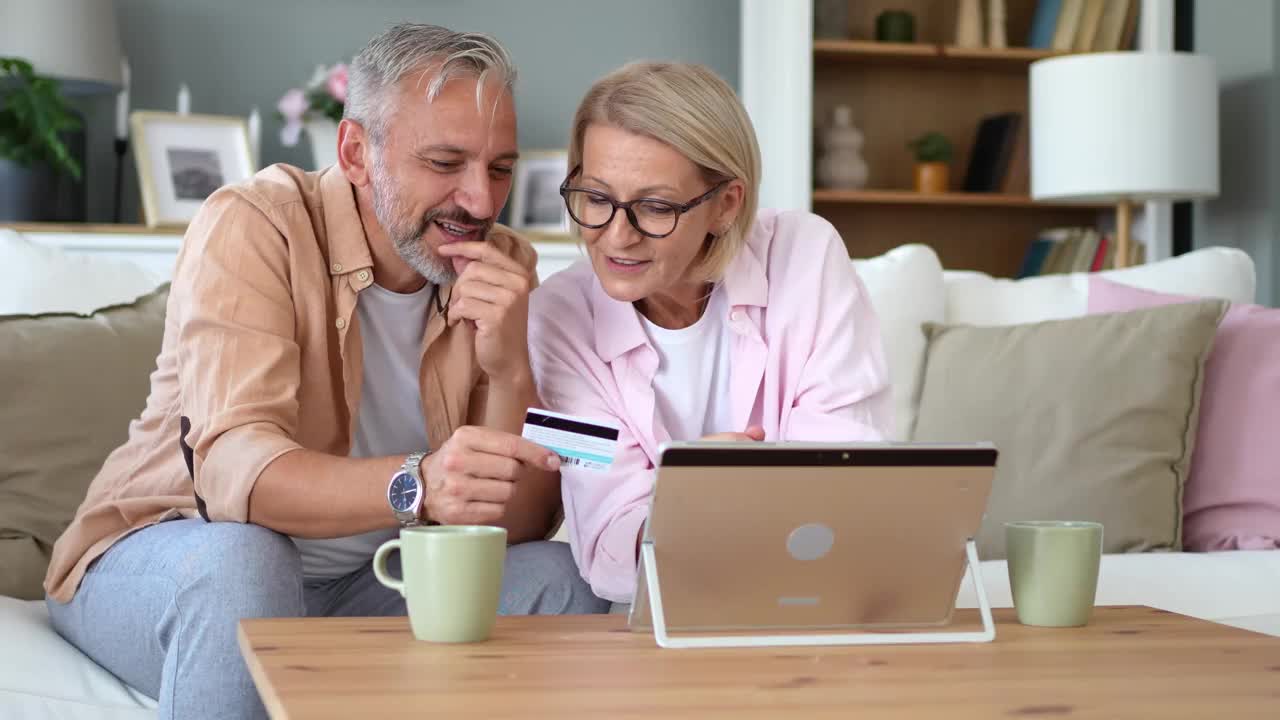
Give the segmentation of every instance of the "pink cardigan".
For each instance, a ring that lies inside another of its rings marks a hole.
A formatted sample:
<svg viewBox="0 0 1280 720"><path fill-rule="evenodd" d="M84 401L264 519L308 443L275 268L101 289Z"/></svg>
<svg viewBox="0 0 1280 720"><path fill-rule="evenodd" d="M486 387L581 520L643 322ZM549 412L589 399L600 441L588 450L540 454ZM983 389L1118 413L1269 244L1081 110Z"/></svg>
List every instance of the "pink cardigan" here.
<svg viewBox="0 0 1280 720"><path fill-rule="evenodd" d="M729 304L727 321L735 336L731 358L732 426L722 431L744 431L750 424L764 427L767 441L881 441L891 426L889 383L877 316L836 230L824 219L806 212L761 210L743 249L728 267L723 280ZM562 467L562 488L567 531L578 568L598 596L616 602L630 602L635 588L637 535L647 516L659 446L672 439L656 415L652 381L659 362L632 305L609 298L586 260L547 279L531 296L529 336L535 380L546 409L611 421L621 428L614 464L606 473Z"/></svg>

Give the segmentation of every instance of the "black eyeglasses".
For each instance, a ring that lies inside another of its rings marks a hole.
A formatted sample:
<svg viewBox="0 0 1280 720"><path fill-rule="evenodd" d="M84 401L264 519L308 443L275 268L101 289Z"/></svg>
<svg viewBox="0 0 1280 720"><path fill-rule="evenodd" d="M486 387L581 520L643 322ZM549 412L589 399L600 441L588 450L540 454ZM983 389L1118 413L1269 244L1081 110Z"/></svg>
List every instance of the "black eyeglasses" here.
<svg viewBox="0 0 1280 720"><path fill-rule="evenodd" d="M570 186L570 182L582 169L578 165L566 178L559 189L572 220L585 228L598 229L607 226L613 219L618 209L624 210L631 225L644 236L656 239L667 237L675 231L680 216L706 201L727 184L731 179L722 180L701 195L683 204L656 198L640 198L621 203L602 191Z"/></svg>

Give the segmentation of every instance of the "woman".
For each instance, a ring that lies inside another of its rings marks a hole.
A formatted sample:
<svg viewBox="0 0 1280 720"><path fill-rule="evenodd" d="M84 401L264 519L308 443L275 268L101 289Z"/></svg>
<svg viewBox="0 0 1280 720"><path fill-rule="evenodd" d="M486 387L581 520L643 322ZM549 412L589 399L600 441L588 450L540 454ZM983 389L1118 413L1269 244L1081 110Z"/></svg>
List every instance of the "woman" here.
<svg viewBox="0 0 1280 720"><path fill-rule="evenodd" d="M658 447L667 440L880 441L889 426L889 388L877 317L836 230L823 219L805 212L757 211L760 155L750 120L730 87L710 70L687 64L646 63L627 65L597 82L583 99L574 119L569 151L570 172L560 190L591 258L549 278L531 297L529 334L533 369L541 397L551 410L612 422L621 429L614 463L605 473L566 466L561 473L566 522L575 560L598 596L617 602L632 601L638 545L653 486Z"/></svg>

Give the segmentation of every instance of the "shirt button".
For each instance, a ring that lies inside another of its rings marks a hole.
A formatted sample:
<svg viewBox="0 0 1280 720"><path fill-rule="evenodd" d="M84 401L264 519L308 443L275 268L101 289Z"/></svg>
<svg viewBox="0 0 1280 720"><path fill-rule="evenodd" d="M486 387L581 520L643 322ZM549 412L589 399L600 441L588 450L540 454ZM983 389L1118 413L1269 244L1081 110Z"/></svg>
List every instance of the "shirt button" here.
<svg viewBox="0 0 1280 720"><path fill-rule="evenodd" d="M335 325L340 331L346 327L346 320L340 317L336 319Z"/></svg>
<svg viewBox="0 0 1280 720"><path fill-rule="evenodd" d="M741 311L734 310L731 314L731 319L735 322L741 322L743 319L743 315Z"/></svg>
<svg viewBox="0 0 1280 720"><path fill-rule="evenodd" d="M370 274L368 270L362 270L357 273L357 277L358 281L363 282L367 282L370 278Z"/></svg>
<svg viewBox="0 0 1280 720"><path fill-rule="evenodd" d="M340 263L332 263L332 272L337 273L341 273L343 270L343 265Z"/></svg>

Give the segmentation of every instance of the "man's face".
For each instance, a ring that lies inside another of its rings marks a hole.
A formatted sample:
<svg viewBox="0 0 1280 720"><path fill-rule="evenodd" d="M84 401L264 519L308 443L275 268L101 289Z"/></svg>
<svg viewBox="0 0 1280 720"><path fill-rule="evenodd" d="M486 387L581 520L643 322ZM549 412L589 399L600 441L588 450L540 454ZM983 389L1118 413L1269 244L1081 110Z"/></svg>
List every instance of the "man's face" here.
<svg viewBox="0 0 1280 720"><path fill-rule="evenodd" d="M432 284L453 283L469 261L461 258L446 260L437 251L443 244L484 239L508 197L517 153L516 120L512 96L495 81L488 81L478 104L476 78L462 77L449 81L433 101L428 102L421 76L410 74L390 96L393 107L388 108L387 127L382 142L371 147L370 187L375 215L401 258Z"/></svg>

